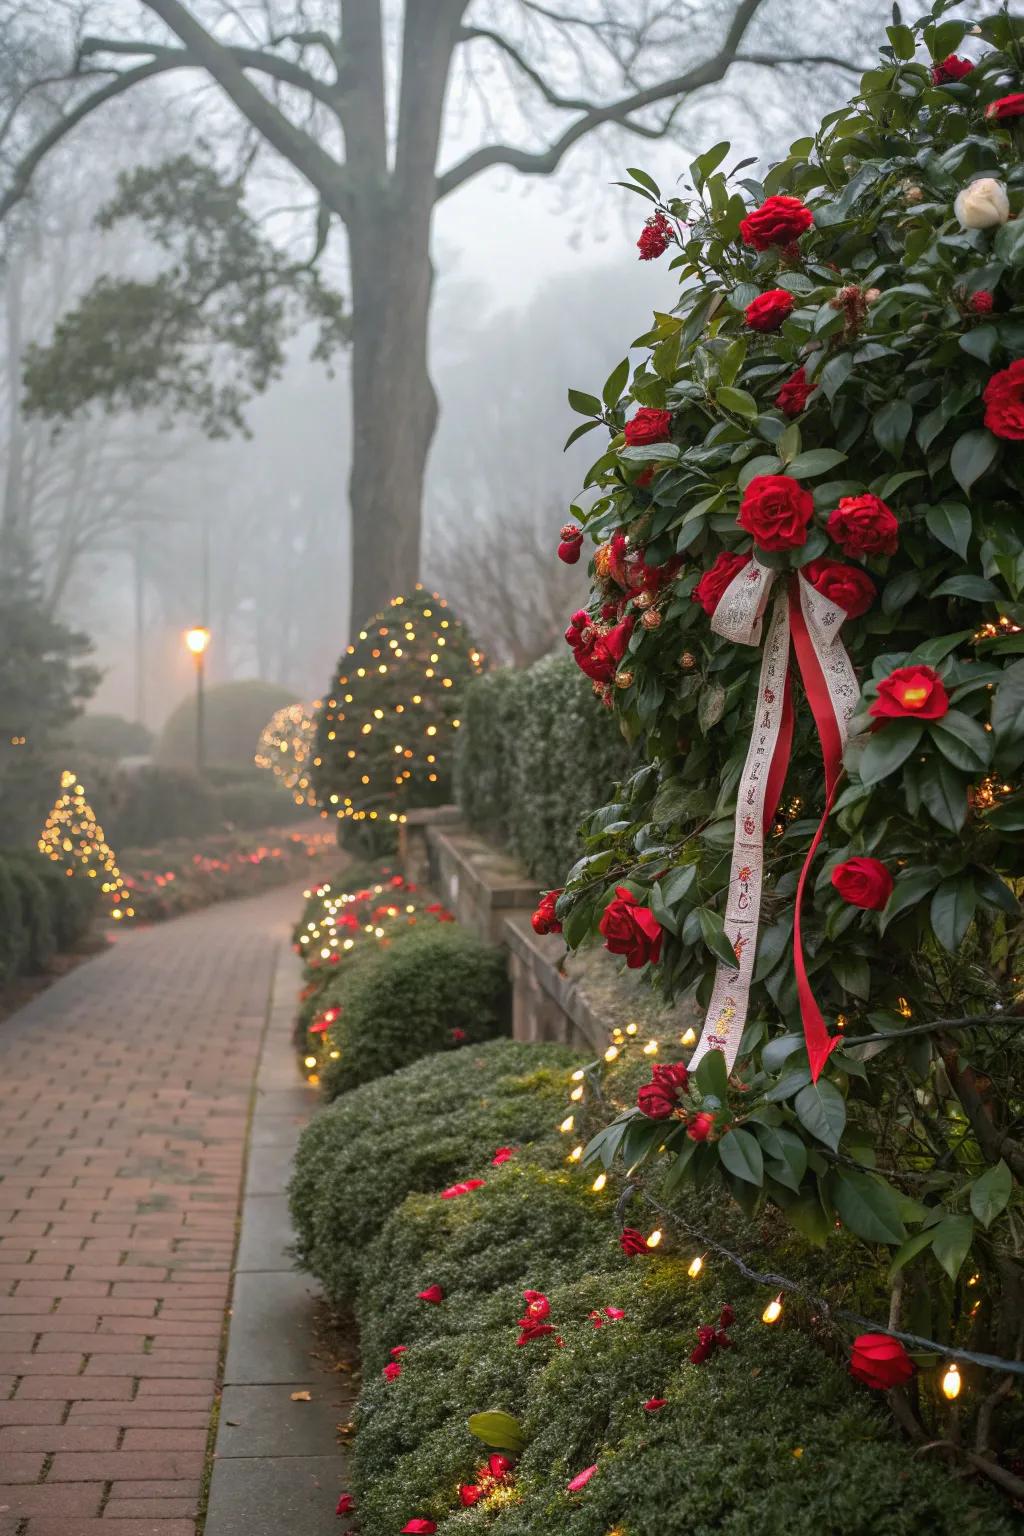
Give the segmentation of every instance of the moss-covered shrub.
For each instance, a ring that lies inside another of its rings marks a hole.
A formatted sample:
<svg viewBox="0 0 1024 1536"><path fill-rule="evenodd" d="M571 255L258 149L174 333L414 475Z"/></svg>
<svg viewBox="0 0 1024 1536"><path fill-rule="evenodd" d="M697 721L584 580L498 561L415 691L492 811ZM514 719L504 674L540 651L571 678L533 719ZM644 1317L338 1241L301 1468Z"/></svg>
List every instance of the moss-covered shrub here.
<svg viewBox="0 0 1024 1536"><path fill-rule="evenodd" d="M579 1060L567 1047L496 1041L444 1055L423 1058L397 1073L357 1087L313 1119L301 1137L290 1193L300 1256L337 1304L351 1303L367 1246L393 1208L412 1191L433 1191L487 1163L499 1146L544 1142L534 1156L551 1162L565 1153L561 1144L553 1146L552 1126L564 1100L567 1073Z"/></svg>
<svg viewBox="0 0 1024 1536"><path fill-rule="evenodd" d="M7 984L22 972L28 948L28 937L24 924L19 888L10 863L5 857L0 856L0 984Z"/></svg>
<svg viewBox="0 0 1024 1536"><path fill-rule="evenodd" d="M914 1457L877 1401L850 1380L839 1357L814 1341L806 1318L769 1329L759 1321L766 1294L725 1264L710 1262L698 1282L687 1277L690 1250L627 1259L616 1245L609 1195L595 1195L575 1172L539 1168L525 1157L488 1173L484 1187L448 1203L432 1195L413 1195L391 1216L364 1260L358 1308L368 1378L358 1416L353 1479L364 1536L388 1536L412 1516L434 1518L441 1534L486 1529L500 1536L604 1536L611 1530L646 1536L684 1530L694 1536L821 1536L821 1532L902 1536L909 1531L1009 1533L997 1499ZM496 1407L514 1414L528 1439L511 1487L466 1513L454 1493L486 1458L483 1447L467 1432L467 1416ZM689 1362L698 1327L715 1321L726 1302L735 1309L731 1350L720 1350L703 1366ZM547 1293L556 1334L516 1346L524 1288ZM380 1374L392 1345L405 1344L400 1379L388 1383ZM445 1301L435 1308L418 1301L415 1293L435 1281L445 1286ZM569 1494L567 1481L593 1463L599 1470L581 1493ZM590 1314L611 1305L626 1317L595 1328ZM656 1415L643 1410L651 1397L668 1400Z"/></svg>
<svg viewBox="0 0 1024 1536"><path fill-rule="evenodd" d="M592 1192L592 1176L567 1163L568 1140L557 1132L574 1057L562 1047L498 1043L426 1060L351 1093L316 1118L304 1134L291 1193L301 1256L339 1303L355 1299L366 1368L351 1472L363 1536L390 1536L412 1518L434 1519L442 1536L486 1530L497 1536L663 1536L679 1530L697 1536L903 1536L910 1531L1007 1536L1011 1528L998 1498L918 1456L899 1439L881 1401L850 1380L840 1345L799 1302L787 1300L783 1322L770 1329L759 1320L767 1294L712 1254L697 1281L686 1274L696 1248L667 1239L659 1253L628 1260L616 1243L613 1191ZM684 1214L760 1269L778 1268L818 1289L843 1284L845 1304L871 1305L865 1291L882 1280L865 1248L849 1239L825 1261L784 1229L751 1228L736 1206L692 1196ZM469 1510L459 1507L458 1486L473 1481L488 1452L466 1427L469 1414L499 1408L520 1419L527 1442L511 1483ZM699 1367L688 1360L700 1326L716 1321L725 1302L734 1307L733 1345ZM555 1334L517 1346L526 1288L548 1294ZM611 1086L617 1098L632 1090L640 1063L625 1062ZM485 1184L450 1201L438 1198L443 1187L475 1176ZM405 1345L399 1379L386 1382L380 1373L395 1345ZM599 1470L579 1494L566 1491L570 1478L593 1463ZM417 1293L436 1282L446 1293L440 1306L421 1302ZM591 1314L620 1307L626 1316L595 1329ZM490 1160L499 1144L516 1147L514 1157L496 1169ZM658 1414L643 1409L650 1398L667 1399Z"/></svg>
<svg viewBox="0 0 1024 1536"><path fill-rule="evenodd" d="M607 786L629 773L630 754L613 720L594 698L590 685L569 658L549 657L523 671L501 670L478 679L467 689L456 767L456 796L472 826L506 844L543 886L555 886L579 856L578 827L592 806L607 797Z"/></svg>
<svg viewBox="0 0 1024 1536"><path fill-rule="evenodd" d="M463 1043L477 1043L506 1031L508 1010L506 963L502 952L452 924L407 929L389 945L365 954L339 979L341 1016L331 1028L330 1041L341 1055L326 1063L322 1082L328 1099L396 1070L427 1054Z"/></svg>

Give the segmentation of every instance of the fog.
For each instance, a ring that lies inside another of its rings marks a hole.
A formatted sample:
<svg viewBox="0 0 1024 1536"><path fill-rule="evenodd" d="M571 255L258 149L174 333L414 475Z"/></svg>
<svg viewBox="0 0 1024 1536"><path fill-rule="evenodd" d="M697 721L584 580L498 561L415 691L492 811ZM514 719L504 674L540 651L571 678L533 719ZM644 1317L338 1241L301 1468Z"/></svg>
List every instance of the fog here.
<svg viewBox="0 0 1024 1536"><path fill-rule="evenodd" d="M2 229L4 297L0 482L22 502L23 525L52 612L91 636L103 679L89 709L116 712L158 727L192 681L180 634L188 624L209 624L211 681L260 676L310 699L324 687L349 626L348 477L352 459L350 354L341 349L329 367L310 358L313 330L302 321L288 340L280 377L242 409L247 429L212 441L188 413L93 405L57 426L19 410L26 344L49 342L59 319L103 272L151 278L165 256L131 220L104 233L93 222L124 170L160 163L170 153L250 156L246 201L281 249L308 248L308 189L250 129L245 135L215 87L191 74L159 79L63 141ZM641 165L671 190L696 152L727 136L734 156L774 157L854 88L855 74L829 64L771 70L738 62L720 87L697 93L661 139L638 138L613 125L583 139L548 177L498 167L470 180L435 210L431 246L435 275L428 358L441 409L425 477L422 574L460 608L459 584L475 580L472 609L516 608L520 586L553 555L557 532L599 438L590 436L565 455L561 447L575 420L566 403L566 386L595 390L657 308L675 303L676 282L666 263L639 263L635 243L649 206L614 185L627 165ZM440 164L456 163L484 138L532 145L551 136L527 80L493 59L449 90ZM815 6L774 0L757 25L772 50L835 50L855 63L870 64L891 7L875 0ZM7 9L5 36L34 42L67 53L77 8L55 2ZM322 254L325 279L347 295L350 273L344 234L335 227ZM126 1L89 17L89 32L131 27L143 9ZM469 6L472 19L502 27L518 5ZM212 376L232 378L231 353L214 351L205 365ZM397 73L398 7L391 7L387 67ZM200 5L198 14L229 13L251 25L248 7ZM588 65L596 92L608 87L598 55ZM522 549L525 565L513 568L506 551ZM555 75L570 72L570 62L552 61ZM608 3L594 14L631 10ZM556 128L573 114L553 112Z"/></svg>

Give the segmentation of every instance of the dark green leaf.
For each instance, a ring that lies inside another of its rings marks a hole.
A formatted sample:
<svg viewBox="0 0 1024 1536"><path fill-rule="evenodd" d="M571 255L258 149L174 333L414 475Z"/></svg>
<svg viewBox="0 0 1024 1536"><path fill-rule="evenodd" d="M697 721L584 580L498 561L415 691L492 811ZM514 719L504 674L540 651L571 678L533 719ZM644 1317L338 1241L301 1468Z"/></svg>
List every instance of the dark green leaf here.
<svg viewBox="0 0 1024 1536"><path fill-rule="evenodd" d="M970 1192L970 1205L973 1215L987 1229L1008 1203L1013 1187L1013 1179L1007 1164L1001 1159L974 1182Z"/></svg>
<svg viewBox="0 0 1024 1536"><path fill-rule="evenodd" d="M873 733L866 744L857 765L862 781L868 785L878 782L897 770L917 747L923 737L923 727L919 722L910 720L895 720L884 724L882 728Z"/></svg>
<svg viewBox="0 0 1024 1536"><path fill-rule="evenodd" d="M993 434L984 429L974 429L961 435L953 447L950 459L952 473L966 494L975 482L990 466L998 453L998 441Z"/></svg>
<svg viewBox="0 0 1024 1536"><path fill-rule="evenodd" d="M798 1118L808 1131L835 1152L846 1123L846 1106L842 1095L832 1083L823 1078L816 1083L809 1084L798 1093L794 1102L794 1108Z"/></svg>
<svg viewBox="0 0 1024 1536"><path fill-rule="evenodd" d="M962 874L945 879L936 890L933 896L930 909L930 921L936 937L946 950L952 953L959 947L973 918L977 899L974 883L970 875Z"/></svg>
<svg viewBox="0 0 1024 1536"><path fill-rule="evenodd" d="M892 400L883 406L875 415L873 421L873 434L880 447L894 458L899 459L902 455L903 447L913 421L913 408L906 400Z"/></svg>
<svg viewBox="0 0 1024 1536"><path fill-rule="evenodd" d="M569 387L568 392L568 401L573 410L580 414L588 416L600 416L602 409L601 401L597 397Z"/></svg>
<svg viewBox="0 0 1024 1536"><path fill-rule="evenodd" d="M622 394L629 376L629 361L628 357L621 361L608 377L602 391L604 403L611 409L616 406Z"/></svg>
<svg viewBox="0 0 1024 1536"><path fill-rule="evenodd" d="M952 1215L947 1217L934 1228L932 1246L936 1258L951 1279L955 1280L970 1248L974 1232L974 1221L970 1215Z"/></svg>
<svg viewBox="0 0 1024 1536"><path fill-rule="evenodd" d="M762 1149L754 1136L740 1128L734 1128L721 1137L718 1143L719 1156L724 1167L738 1178L759 1187L763 1184L764 1174Z"/></svg>
<svg viewBox="0 0 1024 1536"><path fill-rule="evenodd" d="M928 508L925 521L933 536L962 559L966 557L972 526L971 514L967 507L958 503L943 503Z"/></svg>
<svg viewBox="0 0 1024 1536"><path fill-rule="evenodd" d="M712 1049L703 1054L694 1074L694 1081L702 1094L715 1096L724 1104L727 1098L728 1074L724 1053L718 1049Z"/></svg>
<svg viewBox="0 0 1024 1536"><path fill-rule="evenodd" d="M718 913L706 907L699 907L697 911L701 934L705 944L712 954L734 969L737 967L735 952L725 933L723 921Z"/></svg>
<svg viewBox="0 0 1024 1536"><path fill-rule="evenodd" d="M991 753L990 736L976 720L959 710L951 709L941 719L930 722L929 731L944 756L956 767L966 772L978 772L988 765Z"/></svg>
<svg viewBox="0 0 1024 1536"><path fill-rule="evenodd" d="M896 1194L890 1186L876 1175L847 1168L837 1168L831 1175L830 1188L840 1220L856 1235L869 1242L897 1245L905 1240L906 1235Z"/></svg>

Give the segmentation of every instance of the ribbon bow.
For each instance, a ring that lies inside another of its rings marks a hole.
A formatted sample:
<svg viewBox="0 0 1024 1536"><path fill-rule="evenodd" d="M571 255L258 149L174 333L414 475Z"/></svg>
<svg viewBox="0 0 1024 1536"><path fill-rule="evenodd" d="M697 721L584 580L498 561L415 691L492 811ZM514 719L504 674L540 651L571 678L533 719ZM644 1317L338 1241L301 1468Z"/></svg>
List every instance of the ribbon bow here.
<svg viewBox="0 0 1024 1536"><path fill-rule="evenodd" d="M859 701L859 684L839 635L846 611L815 590L801 573L793 573L776 584L779 573L752 559L733 579L717 605L710 623L713 631L739 644L757 645L773 588L775 593L764 645L753 732L739 783L724 931L736 957L735 967L719 961L701 1038L690 1063L691 1070L710 1049L722 1050L730 1070L737 1055L747 1016L759 923L764 863L764 838L775 817L791 754L794 718L790 668L791 644L820 739L824 766L826 797L824 811L802 868L796 891L793 946L798 995L812 1079L816 1081L841 1037L830 1035L813 995L803 959L800 916L805 884L832 807L840 777L849 723Z"/></svg>

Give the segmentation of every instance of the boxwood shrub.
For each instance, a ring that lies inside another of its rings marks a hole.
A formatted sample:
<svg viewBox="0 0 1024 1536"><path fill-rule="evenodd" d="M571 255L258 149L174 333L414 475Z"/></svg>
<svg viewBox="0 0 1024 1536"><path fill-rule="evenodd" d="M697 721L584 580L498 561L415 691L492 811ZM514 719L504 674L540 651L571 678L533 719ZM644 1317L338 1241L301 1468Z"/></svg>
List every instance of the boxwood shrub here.
<svg viewBox="0 0 1024 1536"><path fill-rule="evenodd" d="M506 1032L508 1019L507 972L503 952L453 924L435 925L404 930L390 944L362 954L358 963L347 962L337 986L342 1015L330 1031L330 1043L341 1055L325 1064L321 1083L329 1099L387 1073L391 1073L422 1056L463 1042L474 1043Z"/></svg>
<svg viewBox="0 0 1024 1536"><path fill-rule="evenodd" d="M564 1047L495 1041L446 1054L422 1058L392 1076L381 1077L348 1093L310 1122L300 1140L290 1194L300 1260L320 1279L329 1297L340 1306L354 1302L361 1263L368 1245L393 1208L412 1191L432 1191L463 1176L465 1169L487 1164L499 1146L520 1146L543 1139L547 1145L534 1154L542 1161L559 1159L565 1149L552 1145L551 1127L564 1100L566 1074L580 1059Z"/></svg>

